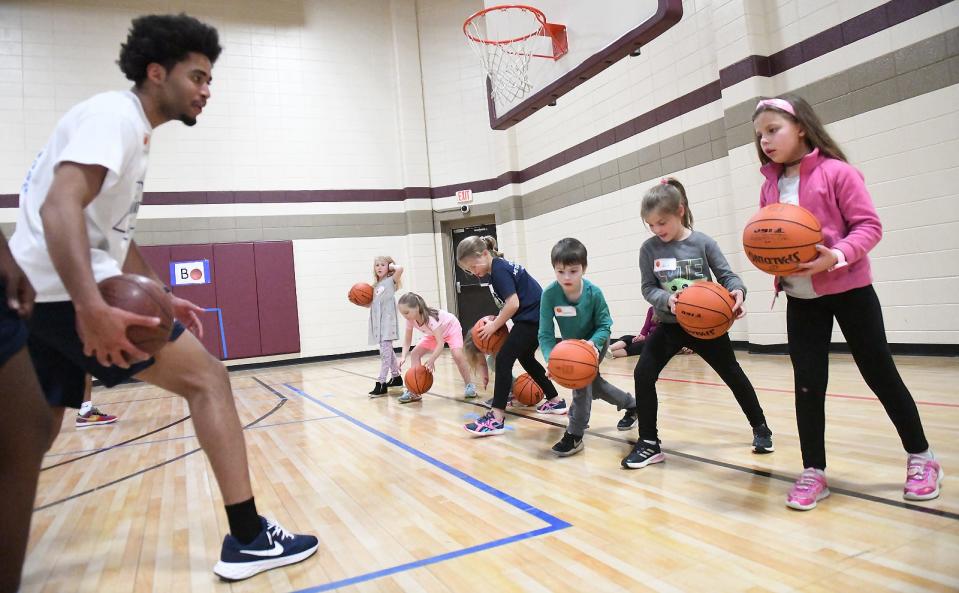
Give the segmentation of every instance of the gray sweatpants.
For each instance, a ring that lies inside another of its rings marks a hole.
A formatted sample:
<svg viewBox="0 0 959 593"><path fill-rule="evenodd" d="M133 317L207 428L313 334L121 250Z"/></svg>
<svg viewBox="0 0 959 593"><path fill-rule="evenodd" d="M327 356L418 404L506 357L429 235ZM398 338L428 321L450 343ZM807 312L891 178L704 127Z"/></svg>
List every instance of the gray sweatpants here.
<svg viewBox="0 0 959 593"><path fill-rule="evenodd" d="M584 388L573 390L573 400L568 413L568 423L566 432L579 438L583 436L589 425L592 399L600 399L616 405L618 410L637 407L635 397L613 385L598 374L592 383ZM600 352L599 360L603 361L609 342Z"/></svg>

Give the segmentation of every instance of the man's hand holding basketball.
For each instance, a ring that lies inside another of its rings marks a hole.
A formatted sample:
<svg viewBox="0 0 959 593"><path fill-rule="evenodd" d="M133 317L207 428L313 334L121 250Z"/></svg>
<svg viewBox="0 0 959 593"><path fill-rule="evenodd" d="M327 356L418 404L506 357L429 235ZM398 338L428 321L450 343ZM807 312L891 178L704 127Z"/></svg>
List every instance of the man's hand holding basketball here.
<svg viewBox="0 0 959 593"><path fill-rule="evenodd" d="M84 345L84 355L94 356L101 365L127 368L133 363L147 359L151 356L133 345L126 335L127 327L134 325L156 327L162 322L159 318L139 315L111 306L102 301L101 303L88 308L76 305L76 324L78 333Z"/></svg>

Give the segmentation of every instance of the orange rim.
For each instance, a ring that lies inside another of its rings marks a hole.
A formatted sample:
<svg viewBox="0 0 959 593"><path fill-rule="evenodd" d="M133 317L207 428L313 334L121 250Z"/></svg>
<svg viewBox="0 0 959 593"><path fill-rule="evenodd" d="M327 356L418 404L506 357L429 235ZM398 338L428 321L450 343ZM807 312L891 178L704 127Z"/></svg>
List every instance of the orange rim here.
<svg viewBox="0 0 959 593"><path fill-rule="evenodd" d="M464 34L470 39L475 42L490 45L505 45L527 40L534 36L539 35L545 28L547 24L546 17L542 11L534 7L526 5L500 5L487 8L479 11L469 17L464 21L463 30ZM479 38L471 34L468 30L469 25L477 18L485 16L486 14L496 10L518 10L530 12L540 23L540 28L524 36L503 40L494 40Z"/></svg>

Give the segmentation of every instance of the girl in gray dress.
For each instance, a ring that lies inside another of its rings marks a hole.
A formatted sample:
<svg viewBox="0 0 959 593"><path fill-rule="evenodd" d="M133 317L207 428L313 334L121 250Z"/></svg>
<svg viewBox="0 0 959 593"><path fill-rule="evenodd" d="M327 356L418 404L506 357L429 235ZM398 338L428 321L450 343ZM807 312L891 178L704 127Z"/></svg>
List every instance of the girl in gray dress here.
<svg viewBox="0 0 959 593"><path fill-rule="evenodd" d="M370 344L379 346L381 364L377 382L373 390L368 394L374 398L386 395L389 387L402 387L403 383L397 358L393 346L393 341L398 338L397 308L395 298L395 292L400 286L403 268L395 264L391 256L379 256L374 259L374 297L370 307L368 338Z"/></svg>

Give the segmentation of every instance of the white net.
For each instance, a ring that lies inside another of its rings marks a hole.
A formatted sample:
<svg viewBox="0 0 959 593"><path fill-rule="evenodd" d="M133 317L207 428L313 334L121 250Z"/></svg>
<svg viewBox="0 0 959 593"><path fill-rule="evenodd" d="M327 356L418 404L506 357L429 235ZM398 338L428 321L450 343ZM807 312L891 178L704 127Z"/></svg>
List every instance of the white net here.
<svg viewBox="0 0 959 593"><path fill-rule="evenodd" d="M509 104L523 97L533 88L528 75L531 57L541 45L545 34L542 16L524 7L510 6L494 9L471 18L463 27L469 44L480 60L485 71L490 78L492 99L501 104Z"/></svg>

